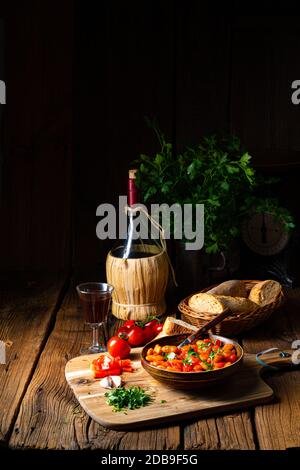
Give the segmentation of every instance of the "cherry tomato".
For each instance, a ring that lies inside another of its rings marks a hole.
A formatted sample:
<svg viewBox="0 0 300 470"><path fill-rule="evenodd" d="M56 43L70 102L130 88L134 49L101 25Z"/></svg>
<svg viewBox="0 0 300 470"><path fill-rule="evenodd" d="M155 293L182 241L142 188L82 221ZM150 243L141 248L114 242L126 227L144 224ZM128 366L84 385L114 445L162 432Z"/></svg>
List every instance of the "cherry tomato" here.
<svg viewBox="0 0 300 470"><path fill-rule="evenodd" d="M231 353L230 351L226 351L223 353L223 357L225 361L230 361Z"/></svg>
<svg viewBox="0 0 300 470"><path fill-rule="evenodd" d="M129 355L130 351L130 346L127 341L123 339L118 336L114 336L108 341L107 345L108 351L111 356L116 357L120 357L118 358L123 359L125 358Z"/></svg>
<svg viewBox="0 0 300 470"><path fill-rule="evenodd" d="M121 327L117 330L117 335L124 334L124 335L128 335L129 329L129 328L123 326Z"/></svg>
<svg viewBox="0 0 300 470"><path fill-rule="evenodd" d="M130 329L135 326L135 321L133 320L128 320L124 322L123 327L128 328L126 329Z"/></svg>
<svg viewBox="0 0 300 470"><path fill-rule="evenodd" d="M157 323L153 326L154 336L156 336L161 332L163 328L163 324L161 323Z"/></svg>
<svg viewBox="0 0 300 470"><path fill-rule="evenodd" d="M223 368L225 366L225 362L217 362L219 363L215 363L215 368L220 369L218 368Z"/></svg>
<svg viewBox="0 0 300 470"><path fill-rule="evenodd" d="M147 322L144 326L147 327L151 326L152 327L159 322L158 321L155 317L155 319L151 319L153 320Z"/></svg>
<svg viewBox="0 0 300 470"><path fill-rule="evenodd" d="M129 331L128 336L128 341L131 346L139 346L143 344L144 344L145 341L143 329L142 328L138 326L135 326Z"/></svg>
<svg viewBox="0 0 300 470"><path fill-rule="evenodd" d="M144 331L146 343L152 340L157 334L155 330L157 324L158 326L159 322L156 317L146 323L144 326Z"/></svg>
<svg viewBox="0 0 300 470"><path fill-rule="evenodd" d="M229 358L229 361L232 363L236 362L237 358L237 355L235 354L231 354Z"/></svg>
<svg viewBox="0 0 300 470"><path fill-rule="evenodd" d="M152 325L148 324L146 324L143 330L144 338L144 340L145 344L149 342L154 338L155 334L153 330Z"/></svg>
<svg viewBox="0 0 300 470"><path fill-rule="evenodd" d="M222 342L218 339L215 341L215 345L219 347L223 346L222 345Z"/></svg>

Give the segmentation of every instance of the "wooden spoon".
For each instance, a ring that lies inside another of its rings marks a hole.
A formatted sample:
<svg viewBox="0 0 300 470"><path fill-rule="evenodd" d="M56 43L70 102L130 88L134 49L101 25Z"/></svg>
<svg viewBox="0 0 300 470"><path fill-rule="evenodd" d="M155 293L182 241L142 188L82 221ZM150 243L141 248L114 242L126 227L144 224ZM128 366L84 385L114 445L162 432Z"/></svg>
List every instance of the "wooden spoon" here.
<svg viewBox="0 0 300 470"><path fill-rule="evenodd" d="M185 340L181 342L178 346L180 348L193 342L201 336L206 333L212 328L233 313L231 311L228 307L223 312L216 316L215 318L208 322L194 333L188 336Z"/></svg>

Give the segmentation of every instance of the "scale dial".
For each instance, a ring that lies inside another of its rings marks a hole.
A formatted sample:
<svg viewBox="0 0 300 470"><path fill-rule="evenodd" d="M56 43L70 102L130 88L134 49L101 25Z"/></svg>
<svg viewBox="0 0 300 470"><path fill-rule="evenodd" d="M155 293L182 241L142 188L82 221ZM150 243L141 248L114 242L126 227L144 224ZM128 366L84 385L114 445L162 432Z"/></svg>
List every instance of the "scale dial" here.
<svg viewBox="0 0 300 470"><path fill-rule="evenodd" d="M245 243L251 250L260 255L269 256L278 254L285 248L289 240L289 234L284 231L283 224L270 213L255 213L249 218L245 219L242 225L242 236Z"/></svg>

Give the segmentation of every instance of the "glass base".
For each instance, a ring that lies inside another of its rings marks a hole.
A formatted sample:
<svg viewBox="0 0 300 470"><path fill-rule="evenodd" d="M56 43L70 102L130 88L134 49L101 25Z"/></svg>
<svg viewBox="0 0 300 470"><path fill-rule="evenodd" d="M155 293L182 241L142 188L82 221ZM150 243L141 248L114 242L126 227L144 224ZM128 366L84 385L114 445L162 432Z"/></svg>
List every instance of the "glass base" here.
<svg viewBox="0 0 300 470"><path fill-rule="evenodd" d="M87 348L81 348L80 353L81 355L96 354L107 352L107 350L104 346L100 345L98 346L91 346Z"/></svg>

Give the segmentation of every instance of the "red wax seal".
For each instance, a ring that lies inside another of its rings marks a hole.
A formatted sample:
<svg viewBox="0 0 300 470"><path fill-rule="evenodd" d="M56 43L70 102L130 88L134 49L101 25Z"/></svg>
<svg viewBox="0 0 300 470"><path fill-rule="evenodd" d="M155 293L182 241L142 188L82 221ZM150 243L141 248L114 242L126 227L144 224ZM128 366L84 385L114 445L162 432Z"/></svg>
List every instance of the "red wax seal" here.
<svg viewBox="0 0 300 470"><path fill-rule="evenodd" d="M135 181L136 175L136 169L132 170L129 170L128 189L128 205L131 206L138 203L138 191L136 187Z"/></svg>

